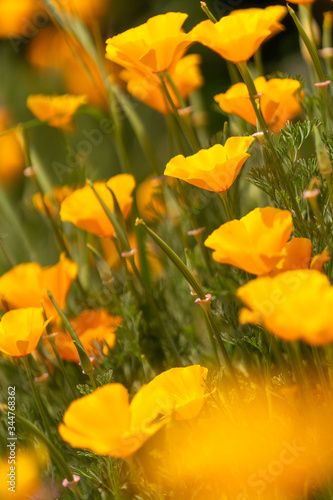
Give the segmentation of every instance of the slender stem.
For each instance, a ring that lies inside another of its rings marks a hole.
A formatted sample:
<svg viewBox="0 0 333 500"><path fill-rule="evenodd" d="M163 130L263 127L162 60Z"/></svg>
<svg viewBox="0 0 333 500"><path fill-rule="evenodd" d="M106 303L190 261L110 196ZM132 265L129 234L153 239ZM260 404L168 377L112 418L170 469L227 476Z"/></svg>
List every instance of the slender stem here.
<svg viewBox="0 0 333 500"><path fill-rule="evenodd" d="M38 408L39 413L42 420L44 429L50 439L52 436L45 410L39 394L38 391L35 386L30 366L29 359L30 355L27 357L22 357L22 361L24 365L29 382L30 386L32 390L35 401Z"/></svg>
<svg viewBox="0 0 333 500"><path fill-rule="evenodd" d="M237 66L248 89L249 93L249 97L251 102L261 129L264 134L267 143L274 159L274 165L272 165L271 169L273 173L276 171L279 175L280 180L286 192L288 193L292 207L295 213L295 219L297 224L302 231L302 233L306 235L308 231L302 216L292 187L286 178L285 174L270 134L260 108L257 104L255 99L256 91L255 85L250 72L247 66L246 62L242 63L238 63Z"/></svg>
<svg viewBox="0 0 333 500"><path fill-rule="evenodd" d="M29 421L23 417L16 413L16 418L18 422L32 434L34 435L41 441L46 445L54 461L57 465L60 473L70 482L74 481L73 475L64 457L63 456L50 439L49 439L34 425ZM77 494L73 493L76 498L81 498L81 495L77 492Z"/></svg>
<svg viewBox="0 0 333 500"><path fill-rule="evenodd" d="M159 75L163 91L173 111L175 117L189 144L194 152L198 152L201 148L195 135L194 132L182 118L179 114L178 110L175 105L165 82L165 75Z"/></svg>
<svg viewBox="0 0 333 500"><path fill-rule="evenodd" d="M188 268L173 250L153 231L148 227L142 219L136 219L136 225L142 226L145 230L165 253L181 273L196 293L203 304L206 300L206 295L201 286ZM232 365L230 361L229 356L222 341L216 324L213 316L210 310L209 303L208 306L204 306L202 307L206 315L209 324L220 348L225 362L234 381L235 387L238 387L238 382Z"/></svg>
<svg viewBox="0 0 333 500"><path fill-rule="evenodd" d="M226 191L224 192L222 192L218 193L220 199L221 199L224 210L226 217L227 220L230 221L234 219L233 215L232 215L228 197L228 192Z"/></svg>

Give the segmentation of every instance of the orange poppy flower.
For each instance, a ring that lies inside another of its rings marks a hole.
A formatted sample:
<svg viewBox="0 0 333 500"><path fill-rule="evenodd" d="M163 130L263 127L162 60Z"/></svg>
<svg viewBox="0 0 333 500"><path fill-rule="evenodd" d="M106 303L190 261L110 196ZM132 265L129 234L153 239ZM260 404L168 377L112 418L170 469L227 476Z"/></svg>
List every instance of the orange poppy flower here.
<svg viewBox="0 0 333 500"><path fill-rule="evenodd" d="M222 192L228 190L235 180L242 166L250 155L246 152L255 138L251 136L247 137L232 137L227 140L224 146L217 144L207 150L203 149L191 156L187 157L179 155L171 159L167 166L163 174L183 180L195 186L214 192Z"/></svg>
<svg viewBox="0 0 333 500"><path fill-rule="evenodd" d="M233 265L255 275L262 275L270 272L284 256L284 248L290 236L293 229L292 217L290 211L269 207L264 208L257 208L239 220L232 220L222 225L211 234L205 241L206 246L213 249L213 259L218 262Z"/></svg>
<svg viewBox="0 0 333 500"><path fill-rule="evenodd" d="M189 46L193 41L188 38L187 34L183 31L182 26L189 15L177 12L169 12L151 18L145 23L113 37L107 40L106 53L107 58L126 68L144 76L148 73L157 73L171 70L184 54Z"/></svg>
<svg viewBox="0 0 333 500"><path fill-rule="evenodd" d="M112 349L116 341L116 336L115 332L117 328L122 322L122 318L118 316L113 316L109 314L104 310L86 310L81 312L78 316L70 320L71 325L79 337L87 353L91 355L98 355L98 350L96 344L103 344L103 352L106 356L109 348ZM79 357L71 336L66 332L56 331L55 344L61 358L67 361L79 363ZM48 346L47 336L43 339Z"/></svg>
<svg viewBox="0 0 333 500"><path fill-rule="evenodd" d="M25 163L22 149L17 136L14 132L0 137L0 149L1 153L0 158L0 183L6 187L12 185L22 174ZM10 115L7 109L1 108L0 111L0 133L10 127Z"/></svg>
<svg viewBox="0 0 333 500"><path fill-rule="evenodd" d="M35 0L17 0L14 2L10 0L0 0L0 19L2 20L0 24L0 37L9 38L14 38L30 34L31 32L27 26L34 13L38 10L41 11L41 5Z"/></svg>
<svg viewBox="0 0 333 500"><path fill-rule="evenodd" d="M192 40L199 42L213 50L226 59L237 63L246 61L251 58L263 42L276 33L282 30L283 26L279 22L287 12L286 7L275 6L264 9L251 9L239 11L231 15L223 17L215 24L209 20L203 21L193 28L189 35Z"/></svg>
<svg viewBox="0 0 333 500"><path fill-rule="evenodd" d="M59 427L59 432L62 438L72 446L78 448L88 448L98 454L126 458L132 455L175 414L176 418L185 419L194 418L201 409L207 396L205 392L204 382L207 375L207 369L199 366L191 366L184 368L175 368L161 374L148 384L142 387L134 397L129 405L128 391L122 384L109 384L97 389L91 394L72 402L64 415L63 422Z"/></svg>
<svg viewBox="0 0 333 500"><path fill-rule="evenodd" d="M91 187L87 185L81 189L77 189L62 202L60 212L61 220L70 222L77 227L93 234L104 237L114 237L114 228ZM119 174L109 179L106 183L100 182L93 183L97 192L111 211L113 211L113 199L108 187L112 189L117 199L120 208L124 217L127 218L130 213L133 200L131 195L135 185L135 181L133 176L129 174Z"/></svg>
<svg viewBox="0 0 333 500"><path fill-rule="evenodd" d="M287 121L292 119L301 113L302 109L299 103L301 95L295 96L301 86L299 81L291 79L273 79L266 81L265 77L259 77L254 81L257 92L260 97L260 105L265 122L274 133L278 133L286 125ZM230 87L227 92L216 95L214 99L219 105L224 112L234 114L244 119L254 126L256 126L256 115L248 96L248 89L244 83L238 83Z"/></svg>
<svg viewBox="0 0 333 500"><path fill-rule="evenodd" d="M10 454L10 448L7 448L8 452L8 455L0 458L0 476L2 480L0 483L0 498L3 500L25 500L28 498L32 498L41 493L40 487L41 483L39 458L37 455L35 450L19 448L16 450L14 462L12 462L13 458ZM50 495L45 494L45 498ZM10 474L13 470L14 474ZM13 477L12 484L10 482Z"/></svg>
<svg viewBox="0 0 333 500"><path fill-rule="evenodd" d="M42 299L48 317L58 315L46 293L48 289L53 295L60 308L63 309L65 306L66 297L73 280L76 278L78 270L77 264L66 258L65 254L61 254L59 262L56 265L42 268L38 263L34 262L20 264L14 267L0 277L0 304L2 309L15 309L25 307L39 307Z"/></svg>
<svg viewBox="0 0 333 500"><path fill-rule="evenodd" d="M43 313L41 308L29 307L31 308L17 309L9 311L2 316L0 324L0 351L8 355L15 357L20 357L29 355L36 347L41 336L46 327L47 323L51 320L46 321L44 320Z"/></svg>
<svg viewBox="0 0 333 500"><path fill-rule="evenodd" d="M146 77L140 76L136 72L128 70L124 70L120 73L120 77L127 82L127 91L145 104L162 113L168 113L171 109L171 105L167 102L163 92L160 80L157 81L154 75L146 75ZM201 59L199 55L195 54L191 54L184 57L178 61L174 68L170 71L170 75L183 100L186 100L191 93L200 88L203 84L203 78L199 66ZM180 107L179 101L169 83L165 82L176 108Z"/></svg>
<svg viewBox="0 0 333 500"><path fill-rule="evenodd" d="M305 269L314 269L320 271L325 263L330 260L330 257L327 249L324 249L322 253L313 257L311 261L312 251L312 244L310 239L304 238L292 238L285 246L283 250L283 258L270 273L271 276L275 276L276 274L290 270Z"/></svg>
<svg viewBox="0 0 333 500"><path fill-rule="evenodd" d="M262 277L251 281L237 290L237 295L248 308L240 310L240 324L250 323L261 324L270 332L287 341L302 340L313 345L323 345L333 341L333 324L331 318L331 313L333 306L333 290L326 275L314 270L298 270L285 272L273 277Z"/></svg>
<svg viewBox="0 0 333 500"><path fill-rule="evenodd" d="M27 99L27 106L32 113L40 120L48 123L49 126L64 128L65 130L72 131L71 122L75 113L79 107L87 102L86 96L76 96L67 94L59 96L35 95L30 95Z"/></svg>

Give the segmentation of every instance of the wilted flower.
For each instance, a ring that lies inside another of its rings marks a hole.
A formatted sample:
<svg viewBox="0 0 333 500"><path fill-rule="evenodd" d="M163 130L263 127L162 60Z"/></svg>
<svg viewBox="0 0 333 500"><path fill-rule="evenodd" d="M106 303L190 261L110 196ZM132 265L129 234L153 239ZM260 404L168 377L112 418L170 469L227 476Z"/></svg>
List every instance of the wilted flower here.
<svg viewBox="0 0 333 500"><path fill-rule="evenodd" d="M269 207L264 208L257 208L239 220L232 220L222 225L211 234L205 241L206 246L213 249L213 259L220 263L233 265L255 275L262 275L270 272L283 257L284 253L284 248L290 236L293 229L292 217L290 211Z"/></svg>
<svg viewBox="0 0 333 500"><path fill-rule="evenodd" d="M166 113L171 110L170 104L166 100L160 80L156 80L155 76L148 75L145 77L139 75L134 71L124 70L120 73L120 77L127 82L127 88L128 92L147 105L162 113ZM174 68L170 71L170 75L181 97L186 100L191 93L200 88L203 84L203 78L199 66L201 59L199 55L195 54L191 54L184 57L178 61ZM180 107L180 102L167 80L166 85L174 103L177 109Z"/></svg>
<svg viewBox="0 0 333 500"><path fill-rule="evenodd" d="M114 228L99 201L90 186L86 185L85 187L76 190L63 201L61 205L60 214L61 220L70 222L77 227L93 234L105 237L114 237ZM109 179L106 183L100 182L94 183L94 188L112 213L113 209L113 199L108 187L112 190L116 197L124 218L127 218L130 212L133 200L131 195L135 185L135 181L133 176L129 174L119 174Z"/></svg>
<svg viewBox="0 0 333 500"><path fill-rule="evenodd" d="M301 95L295 96L300 89L300 82L289 78L283 79L272 79L267 81L264 77L259 77L253 81L257 91L261 109L264 119L268 127L275 133L279 133L280 129L284 127L288 121L300 114L301 108L299 102ZM256 115L250 100L247 87L244 83L238 83L230 87L226 93L218 94L214 98L224 112L234 114L242 118L254 126L256 126Z"/></svg>
<svg viewBox="0 0 333 500"><path fill-rule="evenodd" d="M75 113L80 106L87 103L87 100L85 96L78 96L66 94L61 96L33 95L28 96L27 101L27 106L32 113L40 120L48 123L50 126L63 128L70 131L72 130L71 123Z"/></svg>
<svg viewBox="0 0 333 500"><path fill-rule="evenodd" d="M129 404L129 396L126 388L120 384L109 384L97 389L91 394L72 402L64 416L64 423L59 426L59 432L62 438L74 447L90 449L96 453L122 458L126 458L132 455L175 414L176 418L183 419L194 418L200 411L206 398L204 383L208 370L197 365L184 368L174 368L157 376L153 381L141 388Z"/></svg>
<svg viewBox="0 0 333 500"><path fill-rule="evenodd" d="M115 345L116 337L116 328L122 324L122 318L118 316L113 316L109 314L104 310L84 310L77 317L70 319L70 323L80 339L84 348L89 355L98 355L97 345L102 344L103 353L107 355L108 348L112 349ZM68 361L79 363L79 358L77 350L69 333L58 331L55 337L55 344L61 358ZM47 341L47 336L44 340Z"/></svg>
<svg viewBox="0 0 333 500"><path fill-rule="evenodd" d="M203 149L191 156L187 157L179 155L171 159L167 165L164 174L173 177L184 180L189 183L196 186L210 191L221 192L228 190L235 180L241 168L250 154L247 153L248 148L255 139L251 136L247 137L232 137L227 140L224 146L217 144L207 150Z"/></svg>
<svg viewBox="0 0 333 500"><path fill-rule="evenodd" d="M331 313L333 306L333 291L327 276L315 270L298 270L285 272L273 277L262 277L251 281L237 290L237 295L248 308L240 310L240 324L248 323L261 324L270 332L287 341L301 340L313 345L323 345L333 341L333 324L331 318Z"/></svg>
<svg viewBox="0 0 333 500"><path fill-rule="evenodd" d="M48 322L44 320L42 309L31 307L32 308L17 309L9 311L2 316L0 324L0 351L8 355L15 357L19 357L26 356L32 352L36 347L41 336Z"/></svg>
<svg viewBox="0 0 333 500"><path fill-rule="evenodd" d="M238 11L234 14L222 17L217 23L207 20L200 23L189 33L189 37L194 41L199 42L213 50L226 59L237 63L249 60L264 41L274 34L282 30L283 26L279 22L287 13L286 7L280 6L274 6L263 9L253 9Z"/></svg>
<svg viewBox="0 0 333 500"><path fill-rule="evenodd" d="M189 46L193 42L181 28L188 16L187 14L175 12L169 12L151 18L144 24L108 39L106 50L106 57L116 63L130 70L134 70L139 74L144 76L148 73L152 74L167 71L171 71L184 54Z"/></svg>

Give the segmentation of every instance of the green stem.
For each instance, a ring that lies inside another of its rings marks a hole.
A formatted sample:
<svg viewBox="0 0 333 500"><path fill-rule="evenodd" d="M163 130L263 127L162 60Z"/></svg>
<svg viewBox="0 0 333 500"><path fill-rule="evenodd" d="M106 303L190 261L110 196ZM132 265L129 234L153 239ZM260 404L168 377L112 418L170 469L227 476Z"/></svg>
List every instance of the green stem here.
<svg viewBox="0 0 333 500"><path fill-rule="evenodd" d="M178 256L153 230L148 227L142 219L136 219L136 225L142 226L144 230L148 233L161 249L162 249L184 277L190 286L196 293L199 299L206 302L207 298L202 288L188 268ZM220 334L208 304L208 305L202 307L205 313L206 317L222 353L225 362L237 388L238 384L236 376L228 354L221 339Z"/></svg>
<svg viewBox="0 0 333 500"><path fill-rule="evenodd" d="M238 63L237 66L248 89L249 93L249 97L256 115L260 127L265 137L267 143L274 159L274 165L270 166L274 176L277 172L285 190L288 193L293 210L294 210L296 223L303 234L307 235L308 231L303 219L292 187L286 178L286 176L273 142L260 108L255 101L256 90L255 85L247 65L245 61L242 63Z"/></svg>
<svg viewBox="0 0 333 500"><path fill-rule="evenodd" d="M228 196L228 192L226 191L224 192L222 192L218 193L220 199L221 199L224 210L226 217L227 221L230 221L234 219L234 218L231 212Z"/></svg>
<svg viewBox="0 0 333 500"><path fill-rule="evenodd" d="M73 475L70 469L67 464L66 460L53 443L34 425L29 421L23 417L16 413L17 422L21 424L25 428L33 435L39 440L43 442L47 447L55 463L56 463L60 473L70 482L74 481ZM81 499L81 495L76 495L73 491L74 496Z"/></svg>
<svg viewBox="0 0 333 500"><path fill-rule="evenodd" d="M39 413L42 420L44 429L50 439L52 436L45 410L38 392L36 389L31 370L29 360L30 354L29 357L22 357L22 361L24 365L29 382L30 386L32 390L35 401L38 408Z"/></svg>
<svg viewBox="0 0 333 500"><path fill-rule="evenodd" d="M172 109L174 115L178 123L194 153L199 151L201 148L195 135L194 132L182 118L179 114L178 110L173 101L165 82L165 76L161 74L159 75L163 91Z"/></svg>

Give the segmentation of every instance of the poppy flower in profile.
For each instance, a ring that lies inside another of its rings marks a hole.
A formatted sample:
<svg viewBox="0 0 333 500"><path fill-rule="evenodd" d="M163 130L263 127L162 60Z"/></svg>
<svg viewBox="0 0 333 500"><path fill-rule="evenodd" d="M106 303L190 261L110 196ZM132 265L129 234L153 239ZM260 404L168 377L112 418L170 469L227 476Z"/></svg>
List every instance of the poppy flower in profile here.
<svg viewBox="0 0 333 500"><path fill-rule="evenodd" d="M29 95L27 99L27 107L38 119L44 122L47 122L49 126L64 128L65 130L72 131L71 123L74 115L79 107L87 103L87 98L84 96L78 96L67 94L58 96L56 95L53 96L41 95Z"/></svg>
<svg viewBox="0 0 333 500"><path fill-rule="evenodd" d="M258 77L254 82L259 98L261 110L266 123L271 130L276 134L286 125L287 121L291 120L301 113L302 109L300 103L302 96L300 93L301 84L298 80L290 79L279 79L277 78L266 81L265 77ZM248 96L248 89L244 83L237 83L228 89L226 93L217 94L214 98L224 112L239 116L254 126L256 126L256 115Z"/></svg>
<svg viewBox="0 0 333 500"><path fill-rule="evenodd" d="M127 89L129 93L145 104L162 113L167 113L171 111L171 106L166 100L160 80L156 80L155 75L147 75L144 77L139 75L134 71L124 70L120 73L120 77L127 82ZM200 88L203 84L203 78L199 66L202 58L197 54L191 54L185 56L177 62L174 68L170 71L170 75L179 93L183 100L187 99L191 93ZM180 103L169 83L166 81L166 85L176 107L180 108Z"/></svg>
<svg viewBox="0 0 333 500"><path fill-rule="evenodd" d="M333 290L326 275L314 270L298 270L285 272L273 277L263 277L252 280L237 290L237 295L247 308L241 310L239 319L241 324L249 323L262 325L270 332L287 341L302 340L311 345L323 345L332 342L333 336L332 310L333 306Z"/></svg>
<svg viewBox="0 0 333 500"><path fill-rule="evenodd" d="M45 329L47 324L51 320L45 321L44 318L43 313L41 308L30 307L9 311L2 316L0 324L0 351L8 355L15 357L20 357L29 355L36 347L42 334Z"/></svg>
<svg viewBox="0 0 333 500"><path fill-rule="evenodd" d="M257 208L239 220L232 220L222 225L211 234L205 241L205 246L214 250L213 255L213 259L220 263L229 264L256 275L262 275L270 272L284 256L284 248L293 230L292 214L288 211L270 207L265 208Z"/></svg>
<svg viewBox="0 0 333 500"><path fill-rule="evenodd" d="M205 388L206 368L196 365L184 368L175 368L161 374L139 390L130 403L127 389L122 384L109 384L99 388L92 393L71 403L64 415L63 422L59 427L60 436L73 447L80 448L87 448L98 454L122 458L130 457L154 434L171 419L172 415L180 419L190 419L195 417L201 409L207 396Z"/></svg>
<svg viewBox="0 0 333 500"><path fill-rule="evenodd" d="M155 16L151 18L145 23L137 27L129 29L125 32L108 39L106 42L106 57L112 61L130 70L133 70L144 76L148 73L156 73L170 71L182 57L185 53L187 49L193 42L183 30L182 26L189 15L177 12L168 12L168 13Z"/></svg>
<svg viewBox="0 0 333 500"><path fill-rule="evenodd" d="M77 277L78 268L77 264L66 257L64 253L60 257L59 262L53 266L41 267L39 263L33 262L20 264L14 267L0 277L0 304L2 309L14 309L28 307L40 307L41 299L48 317L53 316L59 316L47 294L47 290L50 291L61 309L65 308L66 299L69 289L73 281Z"/></svg>
<svg viewBox="0 0 333 500"><path fill-rule="evenodd" d="M222 57L235 63L244 62L250 59L264 41L284 28L279 22L287 13L286 7L280 6L275 6L264 9L248 9L237 11L236 13L222 17L216 24L209 20L203 21L193 28L189 35L192 40L200 43L208 47L218 53Z"/></svg>
<svg viewBox="0 0 333 500"><path fill-rule="evenodd" d="M254 140L252 136L246 137L230 137L226 142L224 146L217 144L208 149L203 149L191 156L187 157L179 155L171 159L167 166L163 174L183 180L195 186L214 192L222 192L228 190L235 180L242 166L250 155L246 152Z"/></svg>
<svg viewBox="0 0 333 500"><path fill-rule="evenodd" d="M104 310L86 310L81 312L78 316L70 320L71 325L79 337L82 344L87 353L93 355L98 355L97 344L103 344L102 351L106 355L109 348L112 349L116 341L116 336L115 332L122 322L121 316L113 316L109 314ZM80 362L77 350L70 335L66 332L58 331L55 337L55 344L61 358L65 360L78 363ZM48 339L45 336L45 341Z"/></svg>
<svg viewBox="0 0 333 500"><path fill-rule="evenodd" d="M273 269L270 273L270 276L274 276L279 273L291 270L304 269L312 269L320 271L325 263L330 260L330 256L326 247L320 254L316 255L311 259L312 255L312 244L310 239L294 237L285 246L283 250L283 257Z"/></svg>
<svg viewBox="0 0 333 500"><path fill-rule="evenodd" d="M105 237L113 237L115 233L114 228L95 194L88 184L84 187L76 190L61 203L60 214L61 220L70 222L77 227L95 235ZM135 181L133 176L129 174L120 174L111 178L106 182L95 182L94 186L97 192L112 213L114 211L113 198L108 188L112 190L116 197L121 211L124 217L127 218L131 210L133 199L131 195L135 186Z"/></svg>

